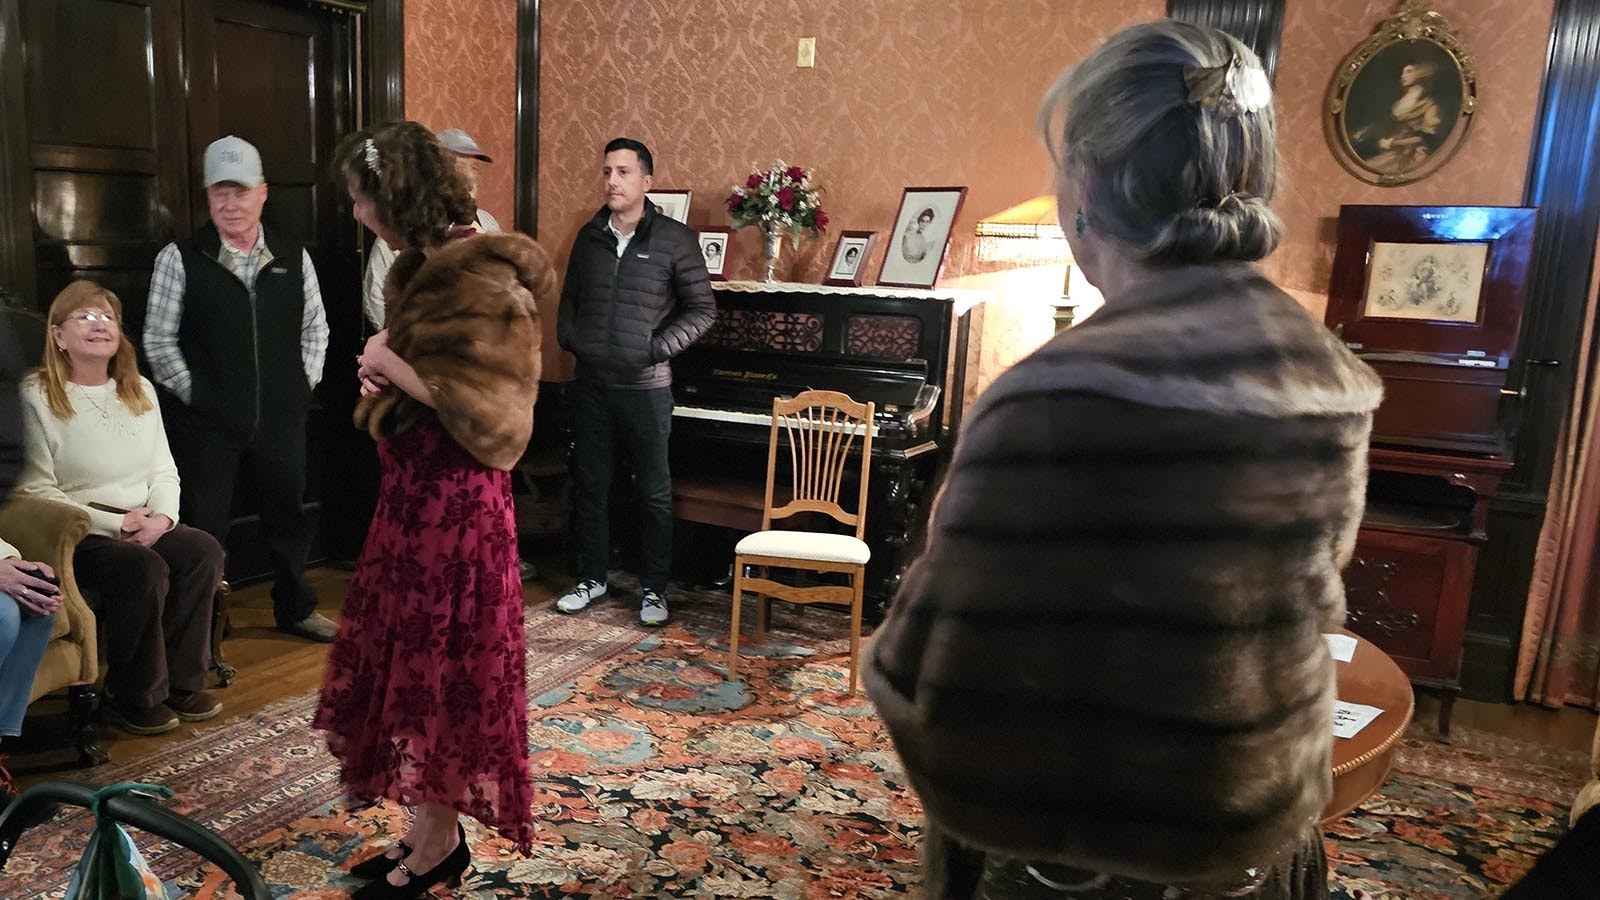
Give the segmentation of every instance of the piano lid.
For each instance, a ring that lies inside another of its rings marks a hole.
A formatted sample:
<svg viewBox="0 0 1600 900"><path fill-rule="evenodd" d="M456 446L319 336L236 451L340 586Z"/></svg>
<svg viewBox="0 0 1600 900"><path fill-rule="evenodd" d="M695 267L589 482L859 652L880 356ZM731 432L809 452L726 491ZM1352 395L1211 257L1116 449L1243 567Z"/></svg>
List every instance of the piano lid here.
<svg viewBox="0 0 1600 900"><path fill-rule="evenodd" d="M728 281L716 283L714 289L750 293L801 293L832 294L854 297L876 297L896 299L926 299L952 302L957 316L962 315L976 306L994 300L992 293L983 290L944 288L930 290L867 285L846 287L794 282Z"/></svg>

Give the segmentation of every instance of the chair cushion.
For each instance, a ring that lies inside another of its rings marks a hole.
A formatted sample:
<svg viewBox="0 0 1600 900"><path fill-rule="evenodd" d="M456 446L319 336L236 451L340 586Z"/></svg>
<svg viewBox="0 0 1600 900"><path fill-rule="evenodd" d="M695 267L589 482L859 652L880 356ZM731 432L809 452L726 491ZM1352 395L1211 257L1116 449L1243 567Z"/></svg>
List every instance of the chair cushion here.
<svg viewBox="0 0 1600 900"><path fill-rule="evenodd" d="M864 564L870 559L870 549L866 543L854 536L798 531L770 530L751 534L740 540L735 549L737 554L785 557L804 560Z"/></svg>

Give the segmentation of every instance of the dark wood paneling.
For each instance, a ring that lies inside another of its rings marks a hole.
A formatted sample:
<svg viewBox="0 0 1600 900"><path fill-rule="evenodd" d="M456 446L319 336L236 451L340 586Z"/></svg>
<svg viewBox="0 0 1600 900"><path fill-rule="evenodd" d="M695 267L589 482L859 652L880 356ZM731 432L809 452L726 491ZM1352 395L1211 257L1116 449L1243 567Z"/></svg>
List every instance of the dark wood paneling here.
<svg viewBox="0 0 1600 900"><path fill-rule="evenodd" d="M540 0L518 0L517 29L517 65L515 198L514 221L516 229L534 237L538 237L538 177L539 149L538 142L540 43Z"/></svg>
<svg viewBox="0 0 1600 900"><path fill-rule="evenodd" d="M1600 100L1600 0L1556 0L1523 204L1540 208L1527 303L1510 389L1526 389L1526 400L1508 402L1505 421L1513 439L1515 466L1504 481L1505 493L1493 503L1489 538L1479 570L1463 672L1464 685L1473 695L1497 699L1509 695L1539 530L1544 517L1561 423L1572 402L1577 358L1600 218L1600 134L1594 127L1594 112Z"/></svg>
<svg viewBox="0 0 1600 900"><path fill-rule="evenodd" d="M404 96L404 23L403 0L372 0L362 25L367 64L368 100L359 120L364 124L401 120L405 117Z"/></svg>
<svg viewBox="0 0 1600 900"><path fill-rule="evenodd" d="M23 83L24 53L18 5L14 2L0 3L0 294L8 293L30 306L37 306L30 214L32 190L27 141L27 125Z"/></svg>
<svg viewBox="0 0 1600 900"><path fill-rule="evenodd" d="M154 41L154 12L151 7L99 0L26 0L23 14L31 44L53 51L29 54L25 74L29 104L31 139L37 143L79 144L104 147L153 149L156 143L155 114L155 88L148 74L147 51Z"/></svg>
<svg viewBox="0 0 1600 900"><path fill-rule="evenodd" d="M1510 697L1535 550L1546 508L1542 497L1510 493L1495 498L1488 522L1488 538L1481 555L1471 603L1462 666L1463 694L1474 699L1504 701Z"/></svg>
<svg viewBox="0 0 1600 900"><path fill-rule="evenodd" d="M1168 0L1167 16L1179 20L1216 27L1238 38L1253 50L1260 59L1269 79L1274 78L1284 19L1284 0Z"/></svg>
<svg viewBox="0 0 1600 900"><path fill-rule="evenodd" d="M1600 175L1600 132L1595 129L1595 104L1600 98L1600 3L1595 0L1556 0L1545 76L1525 192L1525 205L1539 207L1527 309L1516 368L1527 391L1515 453L1516 466L1507 478L1507 487L1543 495L1549 486L1560 424L1571 402L1577 356L1600 216L1600 191L1593 189Z"/></svg>
<svg viewBox="0 0 1600 900"><path fill-rule="evenodd" d="M114 290L124 302L127 329L134 335L141 326L150 269L157 249L180 227L187 227L184 159L187 154L182 89L175 48L181 44L180 0L27 0L21 5L19 25L26 56L26 130L29 140L31 228L36 304L44 308L58 289L75 278L91 278Z"/></svg>

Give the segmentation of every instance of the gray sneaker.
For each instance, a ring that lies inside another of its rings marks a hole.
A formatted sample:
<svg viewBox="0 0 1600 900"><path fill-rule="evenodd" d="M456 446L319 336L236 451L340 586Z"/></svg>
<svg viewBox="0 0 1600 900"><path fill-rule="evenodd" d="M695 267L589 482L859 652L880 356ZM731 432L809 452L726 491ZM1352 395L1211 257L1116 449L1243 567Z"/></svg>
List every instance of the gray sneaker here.
<svg viewBox="0 0 1600 900"><path fill-rule="evenodd" d="M578 612L586 608L591 603L607 596L607 587L604 582L592 579L580 581L556 600L556 608L560 613L569 614Z"/></svg>
<svg viewBox="0 0 1600 900"><path fill-rule="evenodd" d="M665 624L670 616L666 600L662 592L647 589L642 592L641 600L640 617L641 623L648 626L660 626Z"/></svg>
<svg viewBox="0 0 1600 900"><path fill-rule="evenodd" d="M286 625L282 624L277 626L277 630L284 633L294 635L318 642L329 643L333 641L338 629L338 624L315 611L303 619Z"/></svg>

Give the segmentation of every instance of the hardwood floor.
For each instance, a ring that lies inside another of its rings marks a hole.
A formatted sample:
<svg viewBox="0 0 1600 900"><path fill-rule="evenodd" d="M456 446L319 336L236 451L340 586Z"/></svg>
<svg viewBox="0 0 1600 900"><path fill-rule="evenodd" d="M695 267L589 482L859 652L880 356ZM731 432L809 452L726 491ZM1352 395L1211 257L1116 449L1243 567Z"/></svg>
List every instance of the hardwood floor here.
<svg viewBox="0 0 1600 900"><path fill-rule="evenodd" d="M328 646L284 635L274 630L268 585L262 584L238 590L232 601L233 634L225 645L225 658L239 670L233 685L215 692L225 705L222 715L208 722L185 724L162 736L136 737L102 724L100 738L113 763L128 763L167 744L237 716L252 714L275 702L313 691L320 687ZM1595 734L1597 714L1573 707L1553 711L1525 704L1507 705L1460 700L1455 706L1454 725L1587 752ZM73 777L79 771L92 778L88 771L70 769L71 754L66 751L66 706L64 698L51 697L34 704L24 729L25 737L20 746L6 746L12 771L23 786L36 779ZM322 613L337 618L348 586L349 572L321 567L310 572L310 581L319 591ZM524 594L527 603L548 603L567 580L563 575L525 585ZM1437 698L1427 691L1418 692L1416 720L1430 723L1436 716Z"/></svg>

